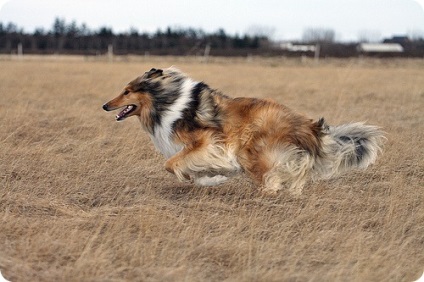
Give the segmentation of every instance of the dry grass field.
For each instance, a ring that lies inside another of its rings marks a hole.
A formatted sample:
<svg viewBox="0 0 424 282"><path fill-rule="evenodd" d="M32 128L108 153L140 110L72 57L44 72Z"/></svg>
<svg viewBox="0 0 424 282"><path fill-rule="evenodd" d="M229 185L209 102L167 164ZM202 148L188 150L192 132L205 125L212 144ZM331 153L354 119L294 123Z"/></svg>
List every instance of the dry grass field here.
<svg viewBox="0 0 424 282"><path fill-rule="evenodd" d="M366 60L322 61L318 64L286 59L255 59L251 61L231 59L215 59L204 65L194 59L170 58L128 58L113 62L83 58L24 58L20 60L1 56L0 61L0 270L6 279L14 281L413 281L423 273L424 265L424 60ZM324 116L330 125L362 120L383 127L387 134L384 152L375 164L366 171L353 171L333 180L306 184L302 197L296 199L284 192L275 198L262 196L250 181L241 176L217 187L202 188L178 181L163 169L164 158L158 154L136 118L115 122L113 113L103 112L101 105L118 94L126 83L152 67L167 67L175 65L196 79L201 80L231 96L270 97L315 119Z"/></svg>

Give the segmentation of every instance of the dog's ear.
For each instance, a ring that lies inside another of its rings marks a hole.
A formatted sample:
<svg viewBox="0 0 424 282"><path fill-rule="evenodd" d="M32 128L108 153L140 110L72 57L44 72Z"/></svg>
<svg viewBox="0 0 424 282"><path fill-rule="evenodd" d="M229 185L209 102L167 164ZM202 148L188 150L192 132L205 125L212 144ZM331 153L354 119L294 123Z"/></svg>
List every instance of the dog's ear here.
<svg viewBox="0 0 424 282"><path fill-rule="evenodd" d="M148 72L147 73L146 78L151 79L151 78L155 78L159 77L163 75L163 70L161 69L157 69L153 68Z"/></svg>
<svg viewBox="0 0 424 282"><path fill-rule="evenodd" d="M144 82L146 78L145 76L140 76L130 82L128 84L125 89L129 90L131 92L135 92L140 91L144 84Z"/></svg>
<svg viewBox="0 0 424 282"><path fill-rule="evenodd" d="M138 77L129 83L126 88L128 89L132 92L136 92L141 90L149 84L149 82L145 80L159 77L163 75L163 70L159 69L152 68L150 71L144 73L144 75Z"/></svg>

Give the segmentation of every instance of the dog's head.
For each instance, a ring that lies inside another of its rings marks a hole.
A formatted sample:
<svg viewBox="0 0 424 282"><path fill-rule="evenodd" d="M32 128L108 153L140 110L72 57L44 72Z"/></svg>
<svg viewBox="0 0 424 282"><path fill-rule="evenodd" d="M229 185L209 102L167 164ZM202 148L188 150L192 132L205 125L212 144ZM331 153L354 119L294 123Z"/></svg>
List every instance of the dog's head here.
<svg viewBox="0 0 424 282"><path fill-rule="evenodd" d="M103 105L103 109L106 111L110 111L123 108L116 116L116 121L121 121L131 116L138 116L142 117L144 116L148 117L153 109L153 99L152 92L155 92L161 85L160 79L164 77L163 70L152 68L152 69L129 83L117 97L108 102Z"/></svg>

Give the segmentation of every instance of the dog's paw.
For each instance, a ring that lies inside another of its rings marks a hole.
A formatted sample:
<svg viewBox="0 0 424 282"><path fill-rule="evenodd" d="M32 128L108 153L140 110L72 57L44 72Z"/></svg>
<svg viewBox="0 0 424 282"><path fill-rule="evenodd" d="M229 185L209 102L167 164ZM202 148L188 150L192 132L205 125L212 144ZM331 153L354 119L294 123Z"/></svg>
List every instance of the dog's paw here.
<svg viewBox="0 0 424 282"><path fill-rule="evenodd" d="M297 198L301 197L301 196L303 192L303 186L293 185L288 189L288 191L292 197Z"/></svg>
<svg viewBox="0 0 424 282"><path fill-rule="evenodd" d="M179 163L171 160L168 160L165 164L165 169L169 172L177 176L177 178L181 181L187 180L191 180L190 175L183 170L182 166L178 164Z"/></svg>
<svg viewBox="0 0 424 282"><path fill-rule="evenodd" d="M279 191L280 190L266 189L260 189L260 191L259 191L261 196L266 197L276 197L280 194Z"/></svg>
<svg viewBox="0 0 424 282"><path fill-rule="evenodd" d="M221 184L227 181L228 179L229 178L223 175L216 175L211 177L207 176L202 176L194 179L194 183L197 185L204 186L213 186Z"/></svg>

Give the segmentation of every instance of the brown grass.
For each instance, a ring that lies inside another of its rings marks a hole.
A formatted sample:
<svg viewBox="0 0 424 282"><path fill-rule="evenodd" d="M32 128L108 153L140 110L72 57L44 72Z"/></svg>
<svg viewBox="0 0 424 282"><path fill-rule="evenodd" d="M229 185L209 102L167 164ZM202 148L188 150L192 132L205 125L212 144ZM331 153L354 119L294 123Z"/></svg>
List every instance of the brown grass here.
<svg viewBox="0 0 424 282"><path fill-rule="evenodd" d="M245 61L219 59L204 65L193 59L167 58L135 59L113 63L81 59L39 59L9 60L3 56L1 60L0 85L0 184L0 269L6 278L13 281L256 281L412 281L420 276L424 268L424 140L424 61L391 61L367 60L323 61L318 65L282 59ZM314 118L324 116L331 125L353 121L364 121L384 127L388 138L383 154L375 165L365 171L354 171L334 180L306 184L303 197L294 199L284 192L278 198L263 198L246 178L240 177L218 187L198 188L186 183L180 183L163 169L164 159L157 153L134 117L117 124L112 113L103 112L101 105L117 94L127 82L151 67L167 67L175 64L196 79L201 80L231 96L270 97Z"/></svg>

